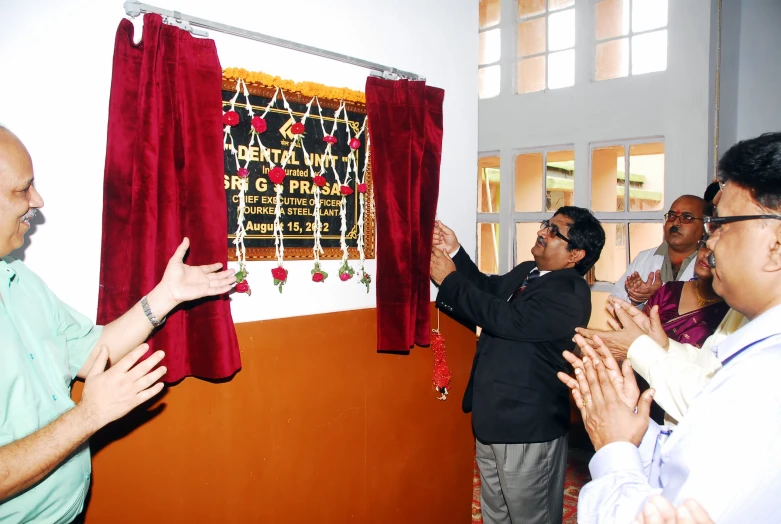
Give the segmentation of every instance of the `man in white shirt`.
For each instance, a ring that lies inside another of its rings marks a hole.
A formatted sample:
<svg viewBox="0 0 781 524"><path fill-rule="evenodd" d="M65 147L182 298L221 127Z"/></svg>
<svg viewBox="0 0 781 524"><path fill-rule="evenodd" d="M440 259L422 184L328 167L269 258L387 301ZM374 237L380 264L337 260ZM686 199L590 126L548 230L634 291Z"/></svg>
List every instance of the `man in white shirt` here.
<svg viewBox="0 0 781 524"><path fill-rule="evenodd" d="M660 246L640 252L630 264L625 273L615 284L611 294L635 304L644 304L663 283L676 280L685 281L692 279L694 266L691 262L696 257L697 245L703 234L702 225L705 206L705 202L702 198L692 195L683 195L674 201L669 210L665 215L664 232L664 241Z"/></svg>
<svg viewBox="0 0 781 524"><path fill-rule="evenodd" d="M633 375L625 363L624 374L610 376L599 358L585 358L576 371L577 382L561 377L571 388L597 452L589 465L593 480L581 490L579 500L579 523L622 523L631 521L650 497L661 494L675 506L690 498L698 501L716 523L781 522L781 507L777 502L781 489L781 441L777 436L781 429L781 390L776 386L778 370L781 366L781 133L774 133L738 143L725 154L719 164L723 188L718 207L719 216L705 220L709 248L714 252L709 261L714 270L714 290L750 322L712 348L722 366L691 404L674 432L648 421L651 389L639 401Z"/></svg>

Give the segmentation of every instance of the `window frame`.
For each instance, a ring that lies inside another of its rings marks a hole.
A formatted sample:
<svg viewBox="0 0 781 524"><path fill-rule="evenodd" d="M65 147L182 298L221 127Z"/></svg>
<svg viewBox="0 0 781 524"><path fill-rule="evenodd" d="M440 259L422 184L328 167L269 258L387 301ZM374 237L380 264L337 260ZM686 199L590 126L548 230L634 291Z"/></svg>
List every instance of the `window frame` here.
<svg viewBox="0 0 781 524"><path fill-rule="evenodd" d="M664 160L663 203L666 201L668 184L668 166L667 145L664 136L652 136L643 138L608 140L588 143L588 178L587 182L588 202L588 207L601 224L624 224L626 235L626 268L631 261L631 240L628 226L633 223L656 223L661 227L665 220L659 215L666 212L665 205L658 211L630 211L630 178L629 174L630 154L630 146L639 144L660 143L664 145L665 156ZM617 147L624 146L624 169L625 177L624 182L625 186L624 195L624 211L593 211L593 154L595 149L607 147ZM611 292L615 283L595 280L591 285L592 291L598 291Z"/></svg>
<svg viewBox="0 0 781 524"><path fill-rule="evenodd" d="M508 0L499 0L500 13L499 21L493 25L487 27L481 28L478 27L478 53L479 55L479 39L481 34L498 29L500 35L499 42L499 56L497 60L493 62L485 64L479 64L479 58L478 61L478 83L479 81L480 70L495 66L498 66L500 74L499 90L496 95L488 97L481 97L478 88L478 100L486 100L498 97L501 93L502 46L502 32L503 34L502 25L501 6L502 2ZM479 27L479 19L478 21L478 25Z"/></svg>
<svg viewBox="0 0 781 524"><path fill-rule="evenodd" d="M659 27L638 32L634 32L632 28L632 18L633 4L635 0L628 0L629 9L628 10L628 33L625 35L620 35L607 38L601 40L597 39L596 32L598 22L596 10L598 4L607 0L591 0L592 4L591 10L593 23L593 32L591 36L593 40L592 57L591 78L592 82L606 82L639 76L658 73L663 73L667 71L669 66L669 9L671 0L667 0L668 12L667 21L666 25ZM667 30L667 64L664 70L637 74L633 74L632 69L632 53L633 37L639 36L663 30ZM627 39L628 47L628 64L627 75L604 79L600 80L596 78L596 50L598 45L622 39Z"/></svg>
<svg viewBox="0 0 781 524"><path fill-rule="evenodd" d="M572 10L575 16L575 28L577 32L577 0L571 6L551 11L549 5L552 0L545 0L545 11L541 14L523 17L518 14L518 0L513 0L515 11L515 16L513 22L513 40L514 58L512 83L513 89L513 95L521 96L536 93L546 93L550 91L556 91L577 85L577 39L576 37L572 47L550 51L549 48L549 29L548 18L551 13L561 13ZM521 23L530 21L541 18L545 19L545 52L524 56L519 56L518 49L519 27ZM576 61L574 66L573 77L573 85L554 88L549 88L549 56L553 53L565 52L571 50L574 52ZM542 90L519 93L519 81L518 77L519 71L519 65L521 61L539 57L545 56L545 86Z"/></svg>

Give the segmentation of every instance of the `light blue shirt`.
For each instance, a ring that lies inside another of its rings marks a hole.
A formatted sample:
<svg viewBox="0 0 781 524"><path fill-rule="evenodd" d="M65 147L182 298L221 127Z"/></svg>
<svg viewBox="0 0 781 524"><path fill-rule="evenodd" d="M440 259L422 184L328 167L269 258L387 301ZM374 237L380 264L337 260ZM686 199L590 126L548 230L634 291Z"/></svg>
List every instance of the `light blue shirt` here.
<svg viewBox="0 0 781 524"><path fill-rule="evenodd" d="M662 429L652 421L639 448L625 441L607 444L596 453L589 465L593 480L582 489L579 496L578 523L629 523L638 514L649 496L660 493L677 506L690 497L701 503L714 521L720 524L737 524L781 522L781 390L778 379L781 368L781 306L777 306L756 318L719 343L714 350L724 365L695 399L682 421L656 452L657 462L652 468L655 447Z"/></svg>
<svg viewBox="0 0 781 524"><path fill-rule="evenodd" d="M75 405L70 396L71 383L91 352L101 333L101 328L59 300L43 282L20 261L7 258L0 260L0 410L0 447L31 434L48 424ZM90 481L91 469L89 447L87 442L69 458L35 486L5 501L0 503L0 524L33 522L37 524L66 523L71 521L81 512Z"/></svg>

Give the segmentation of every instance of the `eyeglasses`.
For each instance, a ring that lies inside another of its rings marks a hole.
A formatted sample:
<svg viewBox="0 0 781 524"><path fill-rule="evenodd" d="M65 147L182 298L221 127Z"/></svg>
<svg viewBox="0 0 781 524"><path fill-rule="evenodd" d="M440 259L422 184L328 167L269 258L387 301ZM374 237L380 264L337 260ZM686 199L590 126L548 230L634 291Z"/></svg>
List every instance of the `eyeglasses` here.
<svg viewBox="0 0 781 524"><path fill-rule="evenodd" d="M541 228L546 230L548 236L553 237L557 237L569 243L570 243L570 239L569 239L560 232L558 226L550 224L550 220L543 220L541 223Z"/></svg>
<svg viewBox="0 0 781 524"><path fill-rule="evenodd" d="M690 224L694 220L703 220L703 218L694 216L689 213L677 214L671 211L664 214L665 222L675 222L678 218L682 224Z"/></svg>
<svg viewBox="0 0 781 524"><path fill-rule="evenodd" d="M722 224L725 224L742 221L764 219L774 219L781 220L781 215L748 215L746 216L709 217L704 217L704 230L707 235L711 235L715 231L720 228Z"/></svg>
<svg viewBox="0 0 781 524"><path fill-rule="evenodd" d="M699 250L706 246L707 242L707 236L706 238L699 240L697 244L697 250Z"/></svg>

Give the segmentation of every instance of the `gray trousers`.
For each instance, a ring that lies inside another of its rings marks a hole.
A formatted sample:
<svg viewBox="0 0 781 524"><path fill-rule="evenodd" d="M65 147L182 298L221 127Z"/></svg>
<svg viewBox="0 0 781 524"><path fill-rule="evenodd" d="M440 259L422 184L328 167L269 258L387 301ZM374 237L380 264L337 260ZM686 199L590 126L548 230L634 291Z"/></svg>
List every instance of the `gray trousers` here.
<svg viewBox="0 0 781 524"><path fill-rule="evenodd" d="M476 456L481 475L481 497L482 515L484 524L558 524L562 523L564 482L567 462L567 434L550 442L523 444L485 444L476 439Z"/></svg>

